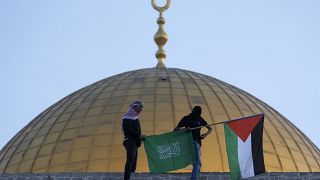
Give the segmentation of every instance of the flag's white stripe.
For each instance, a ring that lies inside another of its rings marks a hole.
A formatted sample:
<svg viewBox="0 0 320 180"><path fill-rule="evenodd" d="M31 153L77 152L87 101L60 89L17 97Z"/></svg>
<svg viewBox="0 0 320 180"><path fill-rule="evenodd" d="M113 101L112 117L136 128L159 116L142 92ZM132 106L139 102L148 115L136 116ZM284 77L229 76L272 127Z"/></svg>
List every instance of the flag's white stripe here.
<svg viewBox="0 0 320 180"><path fill-rule="evenodd" d="M254 169L252 155L251 136L251 134L250 134L245 143L238 137L238 157L241 174L242 178L244 178L254 176Z"/></svg>

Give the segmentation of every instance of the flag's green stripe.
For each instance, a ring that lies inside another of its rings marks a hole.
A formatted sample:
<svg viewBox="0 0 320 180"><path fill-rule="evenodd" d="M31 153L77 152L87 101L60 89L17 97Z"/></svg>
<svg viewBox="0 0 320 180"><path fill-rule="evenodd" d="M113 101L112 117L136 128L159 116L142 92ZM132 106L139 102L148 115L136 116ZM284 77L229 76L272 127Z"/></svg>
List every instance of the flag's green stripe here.
<svg viewBox="0 0 320 180"><path fill-rule="evenodd" d="M240 169L238 157L238 136L231 130L227 124L224 124L225 137L226 141L226 146L228 158L230 172L231 174L231 178L234 179L239 179L241 178L241 174Z"/></svg>

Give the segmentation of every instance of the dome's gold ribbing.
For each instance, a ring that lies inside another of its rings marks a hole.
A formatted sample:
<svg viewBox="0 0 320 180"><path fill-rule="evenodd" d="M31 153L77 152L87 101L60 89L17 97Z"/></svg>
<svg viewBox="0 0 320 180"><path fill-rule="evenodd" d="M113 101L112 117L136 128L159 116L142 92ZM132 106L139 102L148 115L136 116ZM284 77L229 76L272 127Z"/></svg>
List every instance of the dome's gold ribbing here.
<svg viewBox="0 0 320 180"><path fill-rule="evenodd" d="M0 151L0 173L55 173L64 172L69 173L94 172L118 173L123 172L126 161L126 153L123 144L123 135L121 131L121 117L127 110L128 104L138 98L144 101L144 110L141 114L141 128L144 135L153 135L171 132L176 125L178 120L188 113L194 105L200 105L203 110L202 116L209 124L216 123L231 119L263 113L265 113L263 141L263 149L266 172L320 172L320 150L307 136L276 110L259 99L248 93L232 85L207 75L182 69L165 67L163 62L166 56L163 47L168 38L162 28L164 21L162 14L169 6L171 0L166 0L166 6L158 7L153 0L152 5L160 14L158 21L159 29L155 36L155 40L159 47L156 56L159 60L157 68L140 69L121 73L101 80L72 93L51 106L36 117L15 135ZM212 134L203 140L203 146L201 150L201 156L202 160L201 171L206 172L229 172L224 130L224 126L215 126ZM149 172L148 161L146 154L141 146L137 162L138 162L136 172ZM192 165L174 172L192 172ZM271 73L273 69L266 69L267 73ZM235 66L232 60L229 65Z"/></svg>
<svg viewBox="0 0 320 180"><path fill-rule="evenodd" d="M155 1L156 0L151 0L153 8L159 12L159 18L157 19L157 23L159 26L158 30L155 35L154 38L154 40L158 46L158 49L155 55L158 60L158 63L156 67L161 68L161 67L165 67L164 62L164 61L166 57L166 53L163 48L166 43L168 39L168 36L164 30L163 27L165 23L165 20L163 16L162 15L163 12L169 8L170 4L170 0L167 0L165 5L162 7L158 6Z"/></svg>

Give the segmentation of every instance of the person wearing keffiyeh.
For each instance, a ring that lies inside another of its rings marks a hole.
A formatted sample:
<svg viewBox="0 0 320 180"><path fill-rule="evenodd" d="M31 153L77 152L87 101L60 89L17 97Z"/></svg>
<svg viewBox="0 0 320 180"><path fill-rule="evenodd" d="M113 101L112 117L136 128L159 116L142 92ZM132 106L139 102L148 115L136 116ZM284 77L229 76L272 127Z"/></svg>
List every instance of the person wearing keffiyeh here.
<svg viewBox="0 0 320 180"><path fill-rule="evenodd" d="M122 116L122 131L124 135L124 137L123 144L126 150L126 154L127 158L125 166L124 179L125 180L131 179L130 178L130 174L135 172L137 163L138 151L138 149L141 145L141 141L145 139L145 135L141 134L141 128L140 124L139 115L143 109L143 102L140 100L134 100L130 105L127 112Z"/></svg>

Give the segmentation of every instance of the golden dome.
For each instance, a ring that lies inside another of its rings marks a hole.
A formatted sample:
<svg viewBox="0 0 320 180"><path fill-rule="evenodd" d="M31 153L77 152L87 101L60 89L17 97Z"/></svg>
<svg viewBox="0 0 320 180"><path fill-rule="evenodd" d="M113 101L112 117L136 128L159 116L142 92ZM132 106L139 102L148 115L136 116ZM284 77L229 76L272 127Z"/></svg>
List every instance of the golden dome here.
<svg viewBox="0 0 320 180"><path fill-rule="evenodd" d="M126 111L129 104L135 99L140 99L144 101L145 107L141 115L142 130L145 135L152 135L171 131L183 116L189 113L194 105L200 105L203 110L203 117L210 123L215 123L235 118L261 113L265 113L264 138L264 153L266 172L281 172L286 171L303 172L320 171L320 151L302 132L278 112L257 98L231 85L209 76L194 72L173 68L148 68L127 72L110 77L83 88L69 95L53 105L38 116L25 127L0 151L0 173L27 172L123 172L126 157L122 141L122 135L120 129L121 117ZM202 148L202 172L229 172L225 144L223 126L214 126L214 132L204 140ZM143 146L139 151L138 172L149 172L146 156ZM181 172L191 172L190 166L188 167Z"/></svg>

